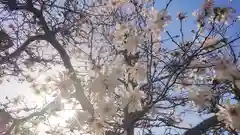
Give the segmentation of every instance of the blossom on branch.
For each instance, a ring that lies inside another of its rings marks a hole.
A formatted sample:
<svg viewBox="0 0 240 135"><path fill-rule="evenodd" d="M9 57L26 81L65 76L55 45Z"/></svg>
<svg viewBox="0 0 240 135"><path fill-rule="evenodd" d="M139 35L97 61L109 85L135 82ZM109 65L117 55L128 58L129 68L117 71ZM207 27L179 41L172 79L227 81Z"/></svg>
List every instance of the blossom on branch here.
<svg viewBox="0 0 240 135"><path fill-rule="evenodd" d="M129 74L130 72L130 78L135 80L139 83L143 82L143 80L144 82L147 76L147 72L145 68L140 63L136 63L133 68L132 66L128 72Z"/></svg>
<svg viewBox="0 0 240 135"><path fill-rule="evenodd" d="M156 11L153 7L152 12L152 21L153 23L151 27L153 28L151 29L159 30L157 29L162 30L163 30L165 26L167 26L171 21L172 20L170 15L168 15L168 12L163 10L159 11L160 12Z"/></svg>
<svg viewBox="0 0 240 135"><path fill-rule="evenodd" d="M103 74L100 74L98 77L88 84L88 87L90 92L99 93L99 97L100 95L101 97L107 93L108 92L113 92L114 90L120 83L117 78L121 76L122 69L121 71L120 67L116 67L118 68L113 68L111 73L111 71L107 71Z"/></svg>
<svg viewBox="0 0 240 135"><path fill-rule="evenodd" d="M122 96L123 100L123 105L128 107L128 111L129 113L133 112L140 111L142 110L142 106L141 99L145 98L146 96L146 94L137 87L133 88L134 87L130 84L129 83L128 88L127 90L129 91L124 91Z"/></svg>

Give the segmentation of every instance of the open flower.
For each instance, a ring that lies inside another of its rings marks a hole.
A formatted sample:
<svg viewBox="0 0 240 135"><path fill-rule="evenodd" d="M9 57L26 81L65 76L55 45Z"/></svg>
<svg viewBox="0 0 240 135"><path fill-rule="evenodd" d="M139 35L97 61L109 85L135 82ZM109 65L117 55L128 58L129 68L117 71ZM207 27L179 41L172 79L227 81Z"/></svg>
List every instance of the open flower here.
<svg viewBox="0 0 240 135"><path fill-rule="evenodd" d="M218 106L219 110L218 114L217 112L217 117L219 121L223 121L226 125L226 126L240 131L240 106L239 104L235 105L228 104L230 105L225 105L225 107Z"/></svg>
<svg viewBox="0 0 240 135"><path fill-rule="evenodd" d="M139 89L140 88L136 87L133 89L132 85L130 83L128 86L128 91L125 91L123 95L122 94L123 98L123 104L124 106L128 106L128 111L129 113L137 111L141 111L142 109L141 99L145 98L146 96L144 92L139 90Z"/></svg>
<svg viewBox="0 0 240 135"><path fill-rule="evenodd" d="M136 63L133 68L130 69L129 72L131 75L131 79L133 79L137 81L139 83L145 80L147 76L147 72L145 68L140 63Z"/></svg>
<svg viewBox="0 0 240 135"><path fill-rule="evenodd" d="M163 10L162 10L158 12L157 12L154 8L152 12L153 16L153 28L163 30L164 27L168 25L167 24L171 21L171 16L168 15L167 11Z"/></svg>
<svg viewBox="0 0 240 135"><path fill-rule="evenodd" d="M114 90L120 83L117 79L121 74L119 70L117 69L113 69L113 73L112 71L108 76L108 73L104 74L100 74L94 81L88 84L88 87L91 92L99 93L99 96L105 95L107 91L108 92L113 92Z"/></svg>

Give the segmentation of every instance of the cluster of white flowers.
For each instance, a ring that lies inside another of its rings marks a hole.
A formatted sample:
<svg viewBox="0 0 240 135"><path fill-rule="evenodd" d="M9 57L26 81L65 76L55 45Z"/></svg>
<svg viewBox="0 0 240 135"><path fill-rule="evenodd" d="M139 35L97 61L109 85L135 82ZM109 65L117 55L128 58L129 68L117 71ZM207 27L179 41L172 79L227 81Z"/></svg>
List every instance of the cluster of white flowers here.
<svg viewBox="0 0 240 135"><path fill-rule="evenodd" d="M146 74L146 70L145 67L142 67L144 66L139 63L136 63L133 68L132 66L128 72L129 74L130 72L130 77L131 79L135 79L138 83L139 85L140 83L145 81L147 76Z"/></svg>
<svg viewBox="0 0 240 135"><path fill-rule="evenodd" d="M230 105L225 105L225 107L219 106L218 105L219 111L217 114L218 119L219 121L223 121L226 125L226 126L232 128L230 129L235 129L240 131L240 105L238 104L234 105L228 104Z"/></svg>
<svg viewBox="0 0 240 135"><path fill-rule="evenodd" d="M199 27L203 24L205 23L206 18L211 16L212 12L212 9L214 4L214 0L205 0L204 4L203 4L201 9L199 10L194 11L192 14L192 15L196 17L198 23L198 27Z"/></svg>
<svg viewBox="0 0 240 135"><path fill-rule="evenodd" d="M141 99L145 98L146 96L144 92L138 89L140 88L137 87L133 88L133 87L130 83L128 86L128 91L124 91L122 96L123 98L123 105L128 107L128 111L129 113L133 112L140 111L142 110L142 106Z"/></svg>
<svg viewBox="0 0 240 135"><path fill-rule="evenodd" d="M119 85L120 85L120 82L118 80L119 77L121 77L121 75L123 71L122 71L121 67L116 68L112 69L112 73L110 70L104 73L105 74L100 73L99 76L90 83L89 82L88 87L90 92L98 93L100 97L104 96L107 92L109 93L113 92L115 88Z"/></svg>
<svg viewBox="0 0 240 135"><path fill-rule="evenodd" d="M228 59L229 58L219 56L219 57L210 60L210 66L208 62L205 63L205 64L198 60L194 61L190 64L190 67L194 68L195 67L204 67L206 68L202 68L205 70L199 70L193 69L192 73L192 77L193 75L197 76L201 75L205 75L204 78L205 80L207 77L207 73L213 71L210 69L214 69L213 70L214 78L210 75L212 78L217 80L221 82L228 81L235 83L235 84L239 89L240 87L240 83L239 76L240 78L240 73L235 64ZM224 122L227 128L228 127L229 127L231 131L232 129L240 131L240 105L238 104L232 105L234 104L228 104L223 107L218 105L218 108L220 110L216 113L218 120ZM191 88L189 88L188 95L189 100L194 102L196 106L200 108L204 108L210 105L214 99L214 94L210 87L202 87L194 86ZM208 47L210 47L215 44L220 40L216 39L212 39L212 38L207 40L203 46L207 48ZM213 68L207 68L206 66L212 67L214 64ZM195 81L197 77L194 77L193 80L195 79ZM209 69L207 72L206 69Z"/></svg>
<svg viewBox="0 0 240 135"><path fill-rule="evenodd" d="M104 133L104 129L106 127L105 121L116 119L116 116L118 108L117 104L111 95L114 93L119 95L120 105L123 109L127 107L129 113L143 110L142 109L142 104L141 100L146 97L143 91L139 90L140 84L142 82L146 79L146 71L144 67L138 63L133 66L128 66L122 61L124 61L123 57L118 56L113 62L111 66L107 68L103 71L101 66L99 69L94 71L98 73L92 81L88 85L89 91L95 94L98 94L96 99L95 110L95 114L94 119L92 123L92 132L96 134L100 134ZM123 83L117 79L124 79L124 81L128 82L128 79L134 80L139 84L135 87L133 87L133 84L129 83L127 88L124 87ZM117 88L121 93L115 93Z"/></svg>

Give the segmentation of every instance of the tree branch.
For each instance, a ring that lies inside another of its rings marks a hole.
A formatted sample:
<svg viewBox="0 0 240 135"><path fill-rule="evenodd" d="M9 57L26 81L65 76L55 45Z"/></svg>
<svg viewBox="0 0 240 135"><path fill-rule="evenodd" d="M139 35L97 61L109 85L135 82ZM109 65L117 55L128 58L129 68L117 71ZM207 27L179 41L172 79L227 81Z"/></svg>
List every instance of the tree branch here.
<svg viewBox="0 0 240 135"><path fill-rule="evenodd" d="M211 128L219 124L220 123L217 119L217 116L215 115L203 121L194 127L185 132L184 135L201 135L207 131Z"/></svg>
<svg viewBox="0 0 240 135"><path fill-rule="evenodd" d="M47 41L52 44L53 47L57 50L60 55L62 60L63 60L65 68L71 73L70 79L74 82L74 86L76 91L74 94L74 96L80 103L83 109L88 111L89 113L93 115L94 113L93 105L90 102L86 96L84 92L84 90L79 79L78 79L74 69L70 60L70 58L66 51L56 39L55 35L54 34L48 27L43 15L42 14L39 10L33 7L29 8L27 8L27 10L33 13L39 19L45 33L47 35L46 38Z"/></svg>
<svg viewBox="0 0 240 135"><path fill-rule="evenodd" d="M24 5L23 3L22 6L18 6L15 10L25 10L30 12L39 19L39 23L44 31L46 36L45 37L44 39L50 43L56 49L60 55L62 60L63 60L65 68L71 73L70 79L74 82L74 86L76 91L74 94L74 96L80 103L83 109L86 110L93 115L94 114L94 110L93 106L88 99L85 94L80 80L78 79L74 69L70 60L70 58L66 51L62 46L57 40L54 33L50 30L46 21L43 15L40 10L39 10L32 5L31 0L27 0L29 1ZM24 48L23 46L22 48ZM0 63L1 65L1 61Z"/></svg>
<svg viewBox="0 0 240 135"><path fill-rule="evenodd" d="M45 35L35 35L37 36L32 36L27 39L19 48L9 55L4 57L0 59L0 65L5 63L6 62L11 58L19 56L27 47L30 43L36 40L43 40Z"/></svg>
<svg viewBox="0 0 240 135"><path fill-rule="evenodd" d="M47 37L51 37L47 39L52 45L59 53L64 63L65 68L69 71L71 75L70 78L74 83L75 90L76 90L74 94L73 95L80 103L83 109L83 110L87 110L89 113L93 115L94 114L94 110L93 106L90 102L88 98L86 96L84 92L84 90L81 84L81 81L78 79L74 69L70 60L70 58L66 51L65 50L61 45L55 38L53 34L49 33L51 34Z"/></svg>

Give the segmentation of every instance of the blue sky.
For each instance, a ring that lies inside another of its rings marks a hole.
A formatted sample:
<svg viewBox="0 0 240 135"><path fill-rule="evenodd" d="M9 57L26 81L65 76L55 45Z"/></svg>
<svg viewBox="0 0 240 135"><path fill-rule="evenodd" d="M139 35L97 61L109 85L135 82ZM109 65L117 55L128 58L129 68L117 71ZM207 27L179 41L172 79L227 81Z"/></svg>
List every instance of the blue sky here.
<svg viewBox="0 0 240 135"><path fill-rule="evenodd" d="M183 25L183 29L185 37L185 39L192 39L191 30L196 30L197 28L195 21L195 19L192 15L192 12L196 10L201 8L201 6L204 1L205 0L173 0L171 4L168 9L169 14L172 16L172 23L167 26L166 29L168 31L174 36L175 35L180 35L180 31L179 29L180 24L179 20L176 20L176 16L178 12L182 12L187 13L188 19L187 21L184 21ZM232 7L237 11L235 15L240 17L240 0L233 0L232 3L229 3L229 0L216 0L215 6L226 7ZM190 122L193 126L197 124L208 117L209 117L209 115L201 117L199 117L197 113L189 113L184 117L184 122L185 120L186 124L190 124ZM156 0L155 7L160 10L160 9L164 9L169 0ZM240 21L238 21L233 28L232 27L229 33L231 35L235 34L236 32L240 32ZM157 128L155 132L158 134L162 134L161 128ZM171 42L167 44L170 49L172 44ZM168 38L166 37L162 36L164 37L162 38ZM180 109L179 111L184 111ZM186 126L188 126L187 125L183 124Z"/></svg>
<svg viewBox="0 0 240 135"><path fill-rule="evenodd" d="M183 23L183 28L185 37L186 37L189 39L191 39L191 32L190 32L193 28L195 31L197 27L195 23L195 19L192 15L192 12L196 10L201 8L201 4L205 1L203 0L173 0L171 4L168 9L169 14L172 16L172 23L165 29L167 30L173 35L181 34L180 33L179 29L180 23L177 19L176 21L176 16L178 12L182 12L187 13L188 19L188 20ZM229 0L216 0L215 3L216 6L225 7L232 7L237 11L235 15L238 16L240 15L240 7L239 9L240 4L240 0L233 0L232 3L229 3ZM157 9L161 9L165 8L166 4L170 0L156 0L155 6ZM240 21L235 24L234 28L231 29L231 33L235 33L240 31Z"/></svg>

